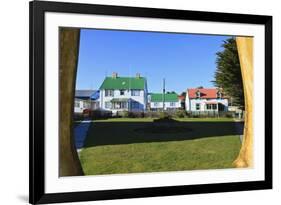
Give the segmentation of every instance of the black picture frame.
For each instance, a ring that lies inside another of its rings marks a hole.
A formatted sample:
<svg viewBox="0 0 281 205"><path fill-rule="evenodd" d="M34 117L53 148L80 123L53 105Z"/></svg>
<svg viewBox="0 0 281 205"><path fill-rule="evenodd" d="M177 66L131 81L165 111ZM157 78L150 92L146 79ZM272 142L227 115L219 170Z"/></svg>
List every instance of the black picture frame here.
<svg viewBox="0 0 281 205"><path fill-rule="evenodd" d="M56 2L37 1L32 1L29 8L30 14L30 75L30 84L29 88L30 94L30 139L29 192L29 202L35 204L83 201L128 198L147 197L176 195L238 191L268 189L272 188L272 16L206 12L148 8L144 8L117 6L112 6ZM44 145L45 121L45 81L44 58L45 20L44 16L46 12L78 13L85 14L110 15L117 16L146 17L168 19L195 20L214 22L257 24L265 26L265 134L265 180L261 181L255 181L228 183L188 185L161 187L145 188L124 189L100 191L92 191L64 193L45 193L45 166L44 153L45 149Z"/></svg>

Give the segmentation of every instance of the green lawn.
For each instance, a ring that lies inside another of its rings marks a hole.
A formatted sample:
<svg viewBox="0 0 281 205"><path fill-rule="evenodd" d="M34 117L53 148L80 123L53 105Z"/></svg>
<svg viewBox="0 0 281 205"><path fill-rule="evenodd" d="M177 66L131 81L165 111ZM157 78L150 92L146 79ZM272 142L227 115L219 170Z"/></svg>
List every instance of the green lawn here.
<svg viewBox="0 0 281 205"><path fill-rule="evenodd" d="M177 119L179 122L171 124L152 123L153 119L145 118L135 119L117 118L116 119L100 120L94 121L91 125L85 143L86 147L80 152L80 159L85 175L103 174L130 173L145 172L168 171L173 171L203 169L208 169L231 168L233 160L236 158L240 148L239 134L236 129L235 122L230 119L202 119L196 118L192 120L186 118ZM173 130L170 132L166 131Z"/></svg>

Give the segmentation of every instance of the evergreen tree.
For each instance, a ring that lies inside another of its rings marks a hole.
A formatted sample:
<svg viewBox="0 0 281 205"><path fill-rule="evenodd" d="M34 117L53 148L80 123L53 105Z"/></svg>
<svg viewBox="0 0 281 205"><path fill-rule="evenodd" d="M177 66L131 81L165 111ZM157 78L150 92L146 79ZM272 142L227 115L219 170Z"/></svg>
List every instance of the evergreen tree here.
<svg viewBox="0 0 281 205"><path fill-rule="evenodd" d="M225 40L222 46L224 50L216 53L217 57L216 62L215 80L213 81L216 87L223 88L224 94L225 94L230 97L230 102L233 105L239 106L240 108L244 109L244 99L243 84L240 65L238 53L235 39L234 38L230 38L226 40Z"/></svg>

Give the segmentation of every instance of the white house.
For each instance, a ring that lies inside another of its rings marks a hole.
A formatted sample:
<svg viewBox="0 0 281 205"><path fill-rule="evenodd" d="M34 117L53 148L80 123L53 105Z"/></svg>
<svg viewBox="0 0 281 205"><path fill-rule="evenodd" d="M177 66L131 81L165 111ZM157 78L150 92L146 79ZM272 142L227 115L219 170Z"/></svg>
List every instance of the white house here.
<svg viewBox="0 0 281 205"><path fill-rule="evenodd" d="M164 110L174 110L180 108L181 108L181 101L177 94L175 93L166 93L165 95L162 93L149 93L148 98L148 99L150 110L163 110L164 107Z"/></svg>
<svg viewBox="0 0 281 205"><path fill-rule="evenodd" d="M187 89L185 103L186 112L187 111L228 111L228 98L224 96L222 89L214 88L194 88L190 89Z"/></svg>
<svg viewBox="0 0 281 205"><path fill-rule="evenodd" d="M99 91L97 90L76 90L75 93L74 108L74 112L77 113L84 113L82 112L86 109L92 110L96 110L100 108L99 103L100 105L99 98Z"/></svg>
<svg viewBox="0 0 281 205"><path fill-rule="evenodd" d="M113 73L111 77L106 77L103 82L100 88L100 106L102 110L112 111L113 115L118 111L130 111L137 112L146 110L147 98L147 83L146 78L140 76L140 74L137 74L136 77L119 77L117 73Z"/></svg>

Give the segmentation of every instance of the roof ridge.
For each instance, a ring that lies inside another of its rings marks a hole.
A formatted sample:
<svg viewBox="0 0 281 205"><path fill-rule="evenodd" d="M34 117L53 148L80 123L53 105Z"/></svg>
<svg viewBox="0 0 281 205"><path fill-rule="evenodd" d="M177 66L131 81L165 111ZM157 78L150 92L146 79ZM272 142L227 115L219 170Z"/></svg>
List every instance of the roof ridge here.
<svg viewBox="0 0 281 205"><path fill-rule="evenodd" d="M146 78L142 76L139 77L133 76L132 77L128 76L118 76L116 77L106 76L106 78L114 79L123 78L133 78L135 79Z"/></svg>
<svg viewBox="0 0 281 205"><path fill-rule="evenodd" d="M144 89L146 84L146 78L142 77L125 77L119 76L115 78L116 77L111 77L107 76L104 80L100 87L100 89Z"/></svg>
<svg viewBox="0 0 281 205"><path fill-rule="evenodd" d="M187 90L189 90L194 89L192 90L196 89L200 89L198 90L203 89L220 89L217 87L214 87L210 88L187 88Z"/></svg>
<svg viewBox="0 0 281 205"><path fill-rule="evenodd" d="M164 94L160 92L158 93L149 93L152 94L162 94L160 95ZM172 94L179 95L177 93L164 93L167 94Z"/></svg>

